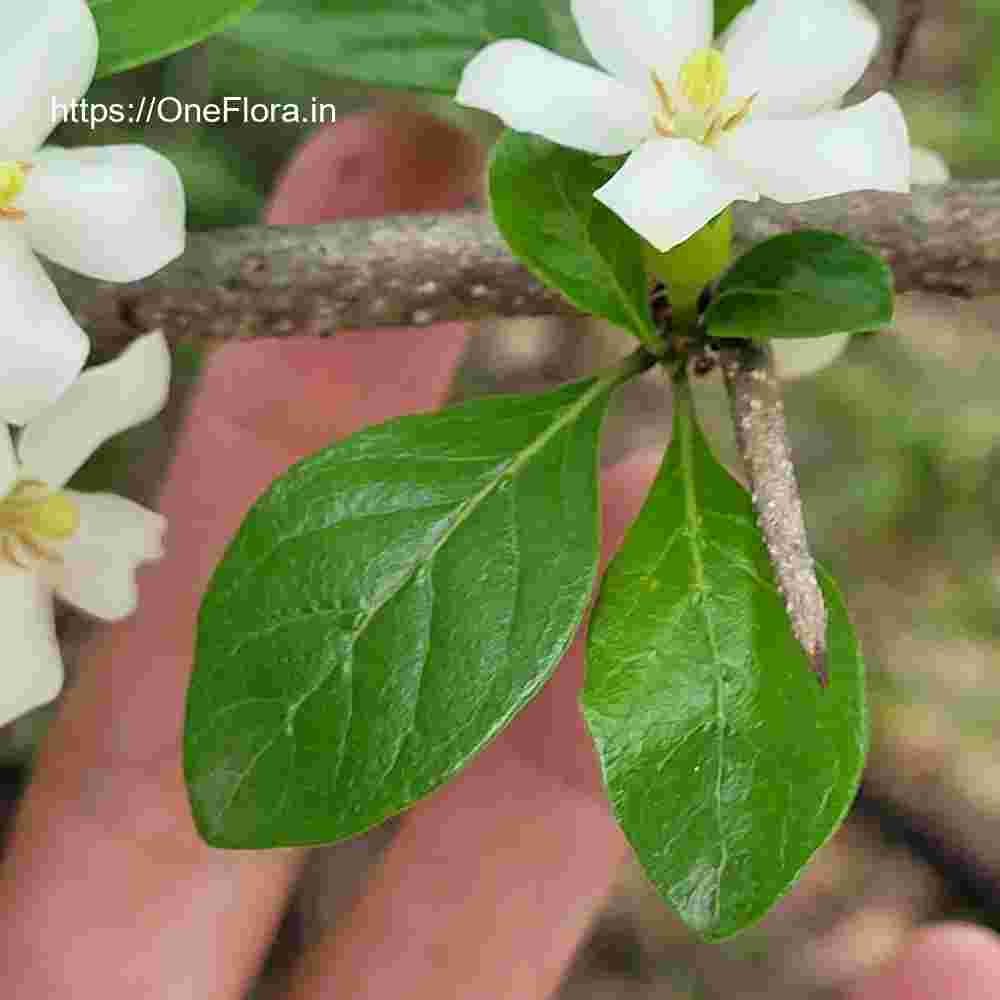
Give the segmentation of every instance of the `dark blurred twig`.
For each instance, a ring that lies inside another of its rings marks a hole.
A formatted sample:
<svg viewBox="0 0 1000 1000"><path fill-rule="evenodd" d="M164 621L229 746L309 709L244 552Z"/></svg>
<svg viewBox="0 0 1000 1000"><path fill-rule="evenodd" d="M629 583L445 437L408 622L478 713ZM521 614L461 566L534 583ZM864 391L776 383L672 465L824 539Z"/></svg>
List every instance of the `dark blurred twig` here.
<svg viewBox="0 0 1000 1000"><path fill-rule="evenodd" d="M914 813L911 807L888 796L869 782L864 782L853 805L853 813L876 820L884 837L889 841L903 844L915 855L936 871L951 892L962 904L979 911L993 922L1000 922L1000 872L952 831L942 830L940 821Z"/></svg>
<svg viewBox="0 0 1000 1000"><path fill-rule="evenodd" d="M878 52L861 79L850 94L847 103L852 104L862 100L881 90L889 88L899 76L917 29L925 14L925 0L896 0L891 22L883 32L882 42Z"/></svg>
<svg viewBox="0 0 1000 1000"><path fill-rule="evenodd" d="M896 30L891 49L891 60L889 66L890 80L898 79L911 46L918 27L924 15L924 0L897 0Z"/></svg>

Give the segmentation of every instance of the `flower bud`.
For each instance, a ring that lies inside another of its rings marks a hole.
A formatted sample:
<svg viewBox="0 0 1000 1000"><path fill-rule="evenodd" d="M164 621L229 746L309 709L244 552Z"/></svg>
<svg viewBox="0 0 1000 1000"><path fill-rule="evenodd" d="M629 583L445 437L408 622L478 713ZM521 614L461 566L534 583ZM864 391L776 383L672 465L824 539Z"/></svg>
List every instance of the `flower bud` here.
<svg viewBox="0 0 1000 1000"><path fill-rule="evenodd" d="M730 210L726 209L687 240L662 254L648 243L643 246L647 270L665 284L674 316L675 326L693 323L697 314L697 302L702 290L724 270L730 262L732 239L732 218Z"/></svg>

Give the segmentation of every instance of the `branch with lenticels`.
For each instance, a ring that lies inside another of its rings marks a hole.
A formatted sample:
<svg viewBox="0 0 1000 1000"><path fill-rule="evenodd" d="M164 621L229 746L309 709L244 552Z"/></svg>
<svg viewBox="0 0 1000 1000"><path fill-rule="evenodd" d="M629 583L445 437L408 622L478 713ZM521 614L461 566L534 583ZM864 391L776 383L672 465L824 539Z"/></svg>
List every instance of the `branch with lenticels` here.
<svg viewBox="0 0 1000 1000"><path fill-rule="evenodd" d="M576 315L577 310L513 259L488 216L478 212L349 220L314 226L244 227L191 234L185 254L153 277L128 285L107 285L59 270L54 276L60 291L101 352L114 352L139 333L161 327L172 340L217 340L294 335L329 336L348 328L423 326L437 321L529 316ZM1000 180L917 188L911 196L874 193L853 194L795 206L736 203L734 210L739 245L745 246L778 233L806 227L834 230L862 241L882 254L894 269L898 291L921 290L963 297L1000 293Z"/></svg>

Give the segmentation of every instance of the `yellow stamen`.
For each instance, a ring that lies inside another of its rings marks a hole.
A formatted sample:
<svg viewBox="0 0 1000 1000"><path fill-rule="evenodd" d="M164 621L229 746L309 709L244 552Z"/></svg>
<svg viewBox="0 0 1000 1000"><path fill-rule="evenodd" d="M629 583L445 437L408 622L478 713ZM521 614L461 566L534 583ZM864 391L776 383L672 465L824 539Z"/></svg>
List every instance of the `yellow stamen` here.
<svg viewBox="0 0 1000 1000"><path fill-rule="evenodd" d="M728 91L728 69L722 54L714 49L707 48L695 51L681 67L678 77L678 87L681 93L694 108L707 112L716 108Z"/></svg>
<svg viewBox="0 0 1000 1000"><path fill-rule="evenodd" d="M721 113L717 120L719 132L731 130L743 122L747 117L757 96L756 93L744 99L735 107L728 111Z"/></svg>
<svg viewBox="0 0 1000 1000"><path fill-rule="evenodd" d="M656 72L651 70L650 74L655 92L661 109L654 114L654 129L660 136L669 137L674 134L674 120L675 110L667 88Z"/></svg>
<svg viewBox="0 0 1000 1000"><path fill-rule="evenodd" d="M675 112L672 101L666 86L662 80L656 72L651 70L650 74L657 97L660 102L663 111L668 118L673 116Z"/></svg>
<svg viewBox="0 0 1000 1000"><path fill-rule="evenodd" d="M66 492L50 490L46 484L35 480L18 481L8 495L0 500L0 560L26 570L25 558L43 561L58 561L59 556L48 549L43 542L63 542L75 535L80 523L79 505Z"/></svg>
<svg viewBox="0 0 1000 1000"><path fill-rule="evenodd" d="M23 218L23 213L12 205L13 201L18 197L23 190L26 182L26 175L29 168L27 164L19 161L0 161L0 216L10 218Z"/></svg>
<svg viewBox="0 0 1000 1000"><path fill-rule="evenodd" d="M20 559L20 555L16 549L14 543L14 538L9 535L5 534L0 536L0 561L4 561L22 570L26 570L30 567Z"/></svg>
<svg viewBox="0 0 1000 1000"><path fill-rule="evenodd" d="M80 508L73 499L63 492L53 492L33 506L24 521L24 526L31 535L54 541L63 541L73 536L80 525Z"/></svg>

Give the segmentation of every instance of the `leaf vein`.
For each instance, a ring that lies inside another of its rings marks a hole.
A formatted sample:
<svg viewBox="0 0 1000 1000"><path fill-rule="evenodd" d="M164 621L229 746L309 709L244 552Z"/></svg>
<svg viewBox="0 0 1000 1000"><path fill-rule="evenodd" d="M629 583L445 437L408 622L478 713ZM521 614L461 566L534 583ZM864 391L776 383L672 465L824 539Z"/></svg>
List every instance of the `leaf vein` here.
<svg viewBox="0 0 1000 1000"><path fill-rule="evenodd" d="M693 453L693 417L689 401L683 420L679 421L681 463L684 485L686 534L689 542L698 594L697 602L699 611L705 623L705 629L714 666L715 682L714 686L716 739L716 777L713 800L720 852L719 861L714 870L713 914L718 921L721 911L721 883L728 862L729 848L723 820L723 783L727 718L722 672L719 667L721 655L716 625L708 599L709 588L702 551L702 527Z"/></svg>

